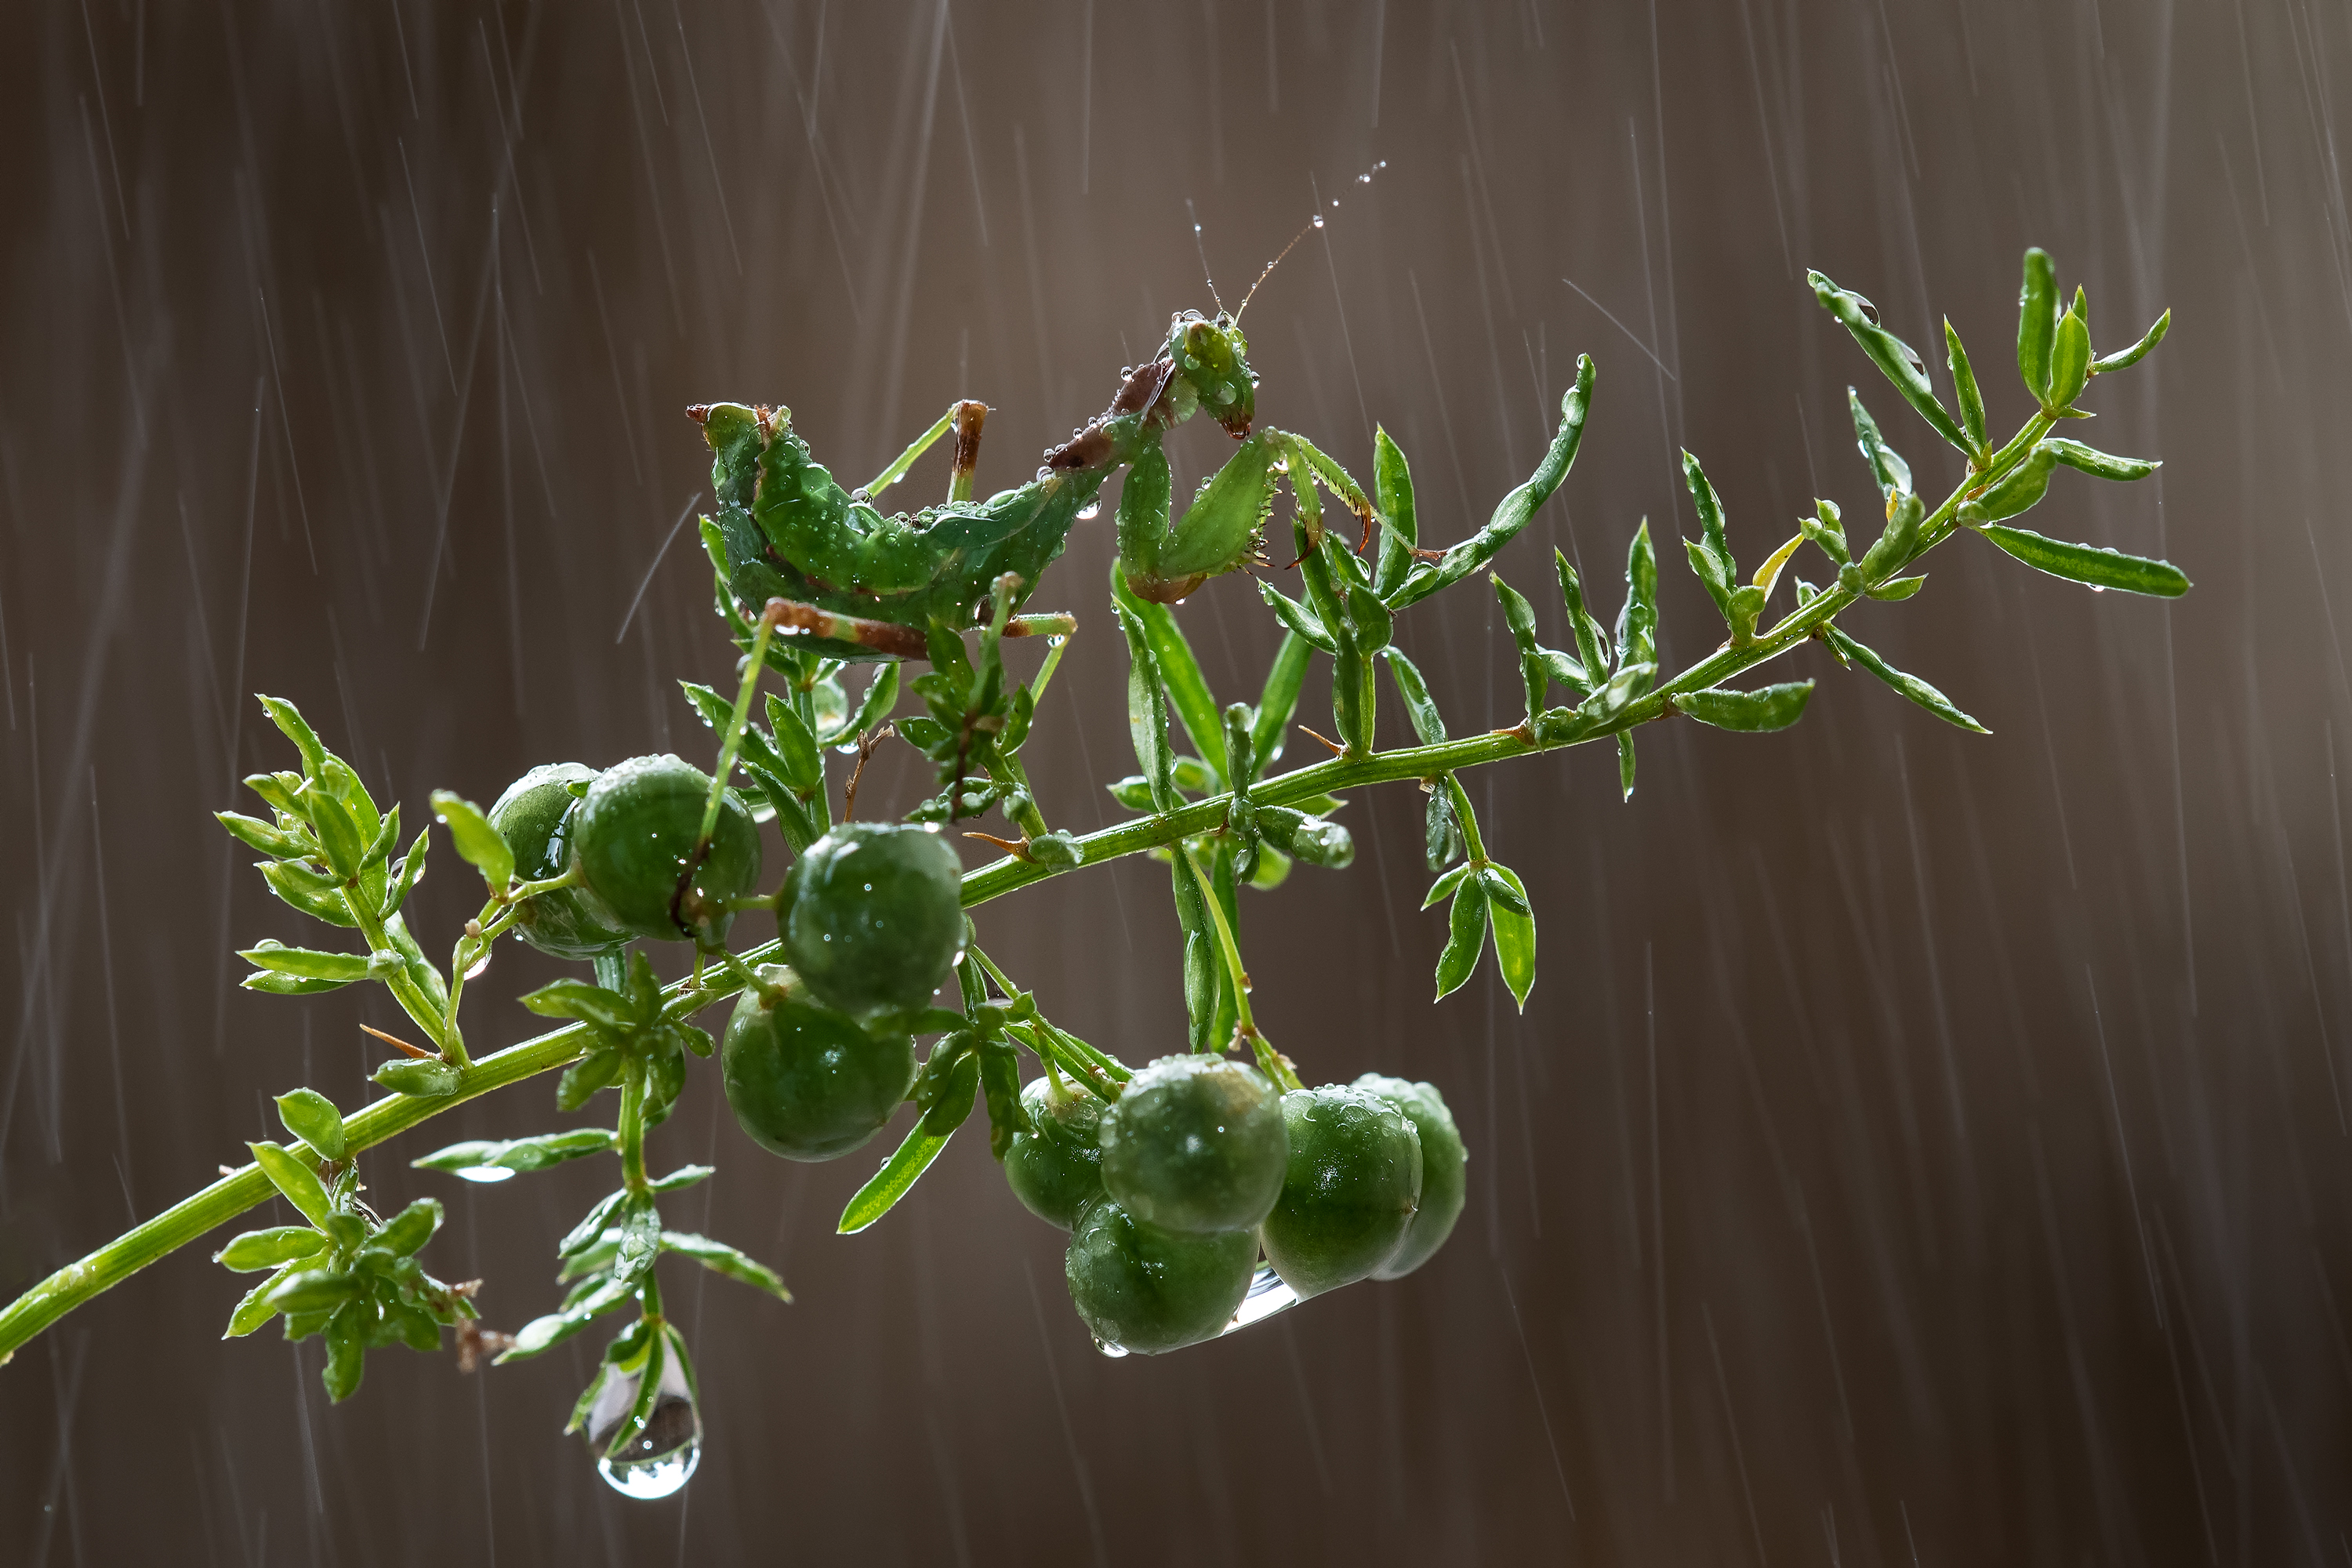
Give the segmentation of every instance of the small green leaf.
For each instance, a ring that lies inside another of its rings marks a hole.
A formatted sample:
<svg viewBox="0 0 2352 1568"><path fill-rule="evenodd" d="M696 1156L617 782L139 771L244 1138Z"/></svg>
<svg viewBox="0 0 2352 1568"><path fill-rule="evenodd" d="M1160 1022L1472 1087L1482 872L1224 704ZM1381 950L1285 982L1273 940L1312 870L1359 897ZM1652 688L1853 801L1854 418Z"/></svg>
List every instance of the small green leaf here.
<svg viewBox="0 0 2352 1568"><path fill-rule="evenodd" d="M613 1268L614 1280L634 1287L643 1281L651 1271L659 1254L661 1231L658 1214L649 1197L624 1205L619 1220L619 1239Z"/></svg>
<svg viewBox="0 0 2352 1568"><path fill-rule="evenodd" d="M592 1049L562 1074L558 1083L557 1102L559 1110L569 1111L580 1109L596 1093L613 1083L625 1064L625 1058L617 1048L601 1047Z"/></svg>
<svg viewBox="0 0 2352 1568"><path fill-rule="evenodd" d="M823 786L824 763L818 740L795 708L772 692L765 700L772 733L762 733L747 722L742 752L747 755L760 750L772 751L772 756L760 759L800 794L806 795ZM725 724L732 726L732 707L730 703ZM884 667L895 670L895 663Z"/></svg>
<svg viewBox="0 0 2352 1568"><path fill-rule="evenodd" d="M1304 605L1285 596L1262 579L1257 583L1261 595L1291 634L1327 654L1337 654L1338 641L1322 620Z"/></svg>
<svg viewBox="0 0 2352 1568"><path fill-rule="evenodd" d="M1257 774L1262 777L1282 754L1286 738L1314 649L1312 643L1293 632L1286 632L1269 668L1266 681L1250 723L1254 763Z"/></svg>
<svg viewBox="0 0 2352 1568"><path fill-rule="evenodd" d="M455 1094L463 1076L452 1063L438 1059L402 1058L385 1062L371 1075L373 1082L394 1092L418 1098L442 1098Z"/></svg>
<svg viewBox="0 0 2352 1568"><path fill-rule="evenodd" d="M614 1152L617 1145L615 1133L601 1128L585 1128L496 1142L468 1142L450 1145L410 1163L415 1168L454 1173L469 1170L492 1169L530 1173L585 1155Z"/></svg>
<svg viewBox="0 0 2352 1568"><path fill-rule="evenodd" d="M392 870L391 881L383 912L387 919L397 913L408 894L424 877L426 867L430 825L422 829L406 854ZM336 923L351 923L346 913L346 920Z"/></svg>
<svg viewBox="0 0 2352 1568"><path fill-rule="evenodd" d="M372 1304L355 1300L339 1308L328 1322L325 1335L327 1357L320 1377L331 1403L340 1404L356 1393L363 1377L365 1331L376 1315Z"/></svg>
<svg viewBox="0 0 2352 1568"><path fill-rule="evenodd" d="M1538 639L1534 615L1529 602L1496 574L1489 574L1507 626L1519 653L1527 714L1529 719L1542 710L1549 679Z"/></svg>
<svg viewBox="0 0 2352 1568"><path fill-rule="evenodd" d="M1824 626L1822 631L1830 646L1843 661L1856 662L1904 697L1955 726L1978 733L1990 733L1986 728L1958 708L1933 686L1888 664L1881 656L1833 626Z"/></svg>
<svg viewBox="0 0 2352 1568"><path fill-rule="evenodd" d="M2045 440L2003 479L1959 509L1959 520L1968 526L1978 527L2021 514L2039 502L2045 495L2056 455Z"/></svg>
<svg viewBox="0 0 2352 1568"><path fill-rule="evenodd" d="M2192 586L2186 575L2169 563L2126 554L2111 549L2053 540L2029 531L1990 524L1979 531L2009 553L2048 574L2084 584L2099 590L2110 589L2167 598L2182 596Z"/></svg>
<svg viewBox="0 0 2352 1568"><path fill-rule="evenodd" d="M688 1164L648 1184L648 1191L658 1194L682 1190L696 1184L715 1173L715 1168L705 1165Z"/></svg>
<svg viewBox="0 0 2352 1568"><path fill-rule="evenodd" d="M306 804L322 854L339 882L349 882L362 868L368 841L355 823L347 806L322 788L311 784L305 788Z"/></svg>
<svg viewBox="0 0 2352 1568"><path fill-rule="evenodd" d="M570 978L555 981L519 998L524 1006L539 1016L576 1019L609 1029L625 1029L640 1022L627 998L619 993Z"/></svg>
<svg viewBox="0 0 2352 1568"><path fill-rule="evenodd" d="M1579 355L1575 383L1562 396L1560 423L1545 455L1530 478L1507 494L1476 534L1447 549L1436 563L1416 563L1395 590L1384 595L1391 609L1401 609L1481 569L1524 527L1565 478L1579 450L1596 374L1590 355Z"/></svg>
<svg viewBox="0 0 2352 1568"><path fill-rule="evenodd" d="M1586 605L1578 574L1564 552L1555 549L1556 574L1578 651L1577 658L1582 678L1580 691L1574 681L1562 683L1580 697L1606 678L1607 669L1607 646L1602 627Z"/></svg>
<svg viewBox="0 0 2352 1568"><path fill-rule="evenodd" d="M1721 612L1729 619L1729 596L1738 575L1736 558L1728 543L1726 520L1719 498L1695 456L1685 449L1681 454L1682 469L1701 525L1702 536L1696 546L1685 540L1694 568Z"/></svg>
<svg viewBox="0 0 2352 1568"><path fill-rule="evenodd" d="M2053 354L2057 314L2057 291L2052 258L2037 247L2024 252L2018 338L2018 365L2026 388L2039 403L2047 404L2052 383Z"/></svg>
<svg viewBox="0 0 2352 1568"><path fill-rule="evenodd" d="M444 1219L443 1206L437 1199L429 1196L414 1200L383 1226L372 1239L398 1257L408 1258L420 1250L437 1231Z"/></svg>
<svg viewBox="0 0 2352 1568"><path fill-rule="evenodd" d="M1806 680L1776 684L1748 691L1716 688L1677 694L1671 699L1677 710L1711 726L1739 732L1766 732L1787 728L1799 721L1815 685Z"/></svg>
<svg viewBox="0 0 2352 1568"><path fill-rule="evenodd" d="M724 1277L751 1286L790 1304L793 1298L777 1273L732 1247L698 1235L665 1231L660 1237L662 1250L686 1256Z"/></svg>
<svg viewBox="0 0 2352 1568"><path fill-rule="evenodd" d="M222 1336L226 1339L248 1335L277 1315L278 1309L269 1302L273 1293L299 1268L299 1260L288 1263L251 1289L237 1303Z"/></svg>
<svg viewBox="0 0 2352 1568"><path fill-rule="evenodd" d="M855 1234L872 1226L903 1197L944 1147L951 1133L929 1133L919 1120L903 1142L877 1173L851 1199L838 1222L837 1234Z"/></svg>
<svg viewBox="0 0 2352 1568"><path fill-rule="evenodd" d="M310 1258L328 1247L328 1239L322 1233L308 1226L289 1226L246 1232L233 1238L214 1258L214 1261L235 1272L252 1272L273 1269Z"/></svg>
<svg viewBox="0 0 2352 1568"><path fill-rule="evenodd" d="M1384 428L1375 427L1375 490L1384 526L1374 587L1383 599L1391 599L1412 568L1418 532L1413 485L1406 459Z"/></svg>
<svg viewBox="0 0 2352 1568"><path fill-rule="evenodd" d="M332 1209L323 1186L307 1163L289 1151L272 1142L252 1142L247 1145L260 1169L275 1186L313 1226L323 1228Z"/></svg>
<svg viewBox="0 0 2352 1568"><path fill-rule="evenodd" d="M2143 337L2130 348L2101 358L2095 362L2092 367L2093 374L2105 374L2126 368L2137 363L2163 341L2169 329L2170 314L2168 309L2164 311Z"/></svg>
<svg viewBox="0 0 2352 1568"><path fill-rule="evenodd" d="M1804 537L1813 542L1832 562L1841 566L1850 563L1852 557L1843 529L1841 510L1832 501L1816 500L1817 516L1801 519L1800 526Z"/></svg>
<svg viewBox="0 0 2352 1568"><path fill-rule="evenodd" d="M364 1288L361 1279L347 1271L326 1268L296 1270L278 1286L269 1298L272 1308L288 1314L330 1310L359 1295Z"/></svg>
<svg viewBox="0 0 2352 1568"><path fill-rule="evenodd" d="M1925 574L1893 579L1865 589L1866 595L1872 599L1887 602L1898 602L1916 595L1923 586L1926 580Z"/></svg>
<svg viewBox="0 0 2352 1568"><path fill-rule="evenodd" d="M534 1357L582 1331L596 1317L635 1300L635 1287L609 1280L568 1310L534 1320L516 1334L510 1346L497 1358L497 1364Z"/></svg>
<svg viewBox="0 0 2352 1568"><path fill-rule="evenodd" d="M1471 878L1459 884L1449 912L1449 938L1436 966L1436 999L1440 1000L1461 987L1474 972L1488 930L1488 899L1483 883Z"/></svg>
<svg viewBox="0 0 2352 1568"><path fill-rule="evenodd" d="M321 778L328 752L291 701L266 695L257 694L257 698L277 727L296 745L303 759L305 776L314 780Z"/></svg>
<svg viewBox="0 0 2352 1568"><path fill-rule="evenodd" d="M1169 704L1213 772L1220 789L1226 771L1226 753L1220 711L1190 645L1170 606L1136 598L1122 572L1115 569L1112 574L1113 596L1137 618L1150 649Z"/></svg>
<svg viewBox="0 0 2352 1568"><path fill-rule="evenodd" d="M267 938L251 949L239 951L239 955L265 971L306 978L347 983L369 978L369 957L364 954L332 952L289 947Z"/></svg>
<svg viewBox="0 0 2352 1568"><path fill-rule="evenodd" d="M1909 492L1914 486L1908 463L1885 442L1876 422L1861 401L1855 387L1848 386L1849 409L1858 445L1883 495L1891 500L1898 492Z"/></svg>
<svg viewBox="0 0 2352 1568"><path fill-rule="evenodd" d="M569 1258L595 1243L603 1235L607 1226L630 1195L625 1187L601 1198L559 1243L558 1253L559 1258Z"/></svg>
<svg viewBox="0 0 2352 1568"><path fill-rule="evenodd" d="M846 744L887 720L896 704L900 686L899 665L895 661L882 663L862 697L856 711L836 729L828 730L818 738L824 745Z"/></svg>
<svg viewBox="0 0 2352 1568"><path fill-rule="evenodd" d="M1424 910L1453 895L1460 886L1477 868L1465 860L1441 874L1435 879L1421 908ZM1446 792L1439 791L1441 796Z"/></svg>
<svg viewBox="0 0 2352 1568"><path fill-rule="evenodd" d="M1880 324L1874 307L1864 296L1841 289L1818 270L1807 273L1819 302L1843 324L1902 395L1939 435L1963 452L1972 452L1976 447L1937 399L1917 353Z"/></svg>
<svg viewBox="0 0 2352 1568"><path fill-rule="evenodd" d="M1182 804L1173 781L1173 752L1168 739L1166 697L1142 624L1125 605L1114 603L1114 611L1128 644L1130 664L1128 685L1128 721L1132 744L1142 773L1150 786L1156 810L1174 810Z"/></svg>
<svg viewBox="0 0 2352 1568"><path fill-rule="evenodd" d="M1654 665L1657 620L1657 575L1654 552L1644 516L1640 522L1629 547L1625 578L1628 592L1615 626L1616 661L1620 670L1637 665ZM1601 672L1588 666L1588 674L1597 680Z"/></svg>
<svg viewBox="0 0 2352 1568"><path fill-rule="evenodd" d="M1392 646L1381 650L1416 736L1425 745L1440 744L1448 738L1444 723L1419 669L1402 650Z"/></svg>
<svg viewBox="0 0 2352 1568"><path fill-rule="evenodd" d="M302 838L254 818L231 812L215 812L215 817L232 836L261 853L282 858L303 858L310 854L310 847Z"/></svg>
<svg viewBox="0 0 2352 1568"><path fill-rule="evenodd" d="M322 994L341 988L353 981L308 978L265 970L246 976L240 983L241 987L267 994L288 995L307 995Z"/></svg>
<svg viewBox="0 0 2352 1568"><path fill-rule="evenodd" d="M2070 409L2088 381L2091 353L2087 321L2072 309L2058 320L2052 355L2052 382L2046 406L2050 412Z"/></svg>
<svg viewBox="0 0 2352 1568"><path fill-rule="evenodd" d="M1948 366L1953 377L1962 426L1969 444L1966 449L1973 456L1981 456L1989 451L1986 416L1979 387L1960 339L1947 316L1942 323L1948 347Z"/></svg>
<svg viewBox="0 0 2352 1568"><path fill-rule="evenodd" d="M310 1089L300 1088L276 1098L279 1117L289 1131L309 1146L319 1158L331 1162L342 1160L347 1150L342 1118L331 1101Z"/></svg>
<svg viewBox="0 0 2352 1568"><path fill-rule="evenodd" d="M2137 480L2149 476L2161 465L2158 461L2118 457L2105 453L2071 439L2053 437L2040 444L2057 461L2095 477L2118 481Z"/></svg>
<svg viewBox="0 0 2352 1568"><path fill-rule="evenodd" d="M1354 851L1351 836L1344 826L1287 807L1265 805L1258 807L1260 828L1266 842L1295 860L1323 868L1343 869L1352 862Z"/></svg>
<svg viewBox="0 0 2352 1568"><path fill-rule="evenodd" d="M1492 864L1482 877L1488 891L1493 938L1499 969L1519 1011L1523 1013L1536 977L1536 922L1522 883L1515 871Z"/></svg>
<svg viewBox="0 0 2352 1568"><path fill-rule="evenodd" d="M435 790L430 796L437 819L447 827L458 854L480 872L493 893L503 891L511 881L514 866L512 850L478 805L448 791Z"/></svg>

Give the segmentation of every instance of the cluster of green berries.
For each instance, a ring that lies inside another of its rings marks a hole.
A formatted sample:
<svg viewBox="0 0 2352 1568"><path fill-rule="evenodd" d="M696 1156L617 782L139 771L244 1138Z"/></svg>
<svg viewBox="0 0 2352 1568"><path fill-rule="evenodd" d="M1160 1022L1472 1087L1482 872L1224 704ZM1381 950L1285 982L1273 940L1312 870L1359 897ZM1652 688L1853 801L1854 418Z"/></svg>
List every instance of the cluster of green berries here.
<svg viewBox="0 0 2352 1568"><path fill-rule="evenodd" d="M1465 1150L1450 1111L1432 1085L1367 1074L1355 1083L1278 1091L1256 1068L1214 1053L1164 1057L1135 1075L1110 1104L1048 1077L1031 1082L1022 1095L1034 1131L1016 1134L1004 1163L1012 1189L1031 1212L1071 1232L1066 1278L1076 1308L1103 1345L1139 1353L1171 1350L1220 1334L1248 1292L1260 1253L1300 1300L1369 1278L1397 1279L1423 1264L1445 1241L1465 1205Z"/></svg>
<svg viewBox="0 0 2352 1568"><path fill-rule="evenodd" d="M1446 1239L1465 1205L1465 1144L1434 1087L1368 1073L1353 1084L1280 1090L1257 1067L1213 1053L1154 1060L1108 1102L1052 1071L1026 1085L1003 1162L1012 1190L1033 1213L1072 1233L1065 1270L1073 1302L1098 1342L1129 1352L1166 1352L1220 1333L1247 1293L1261 1254L1301 1300L1370 1278L1396 1279L1424 1263ZM834 1160L868 1143L914 1089L918 1068L911 1026L952 977L965 943L958 857L936 828L851 823L830 829L794 863L776 904L784 964L764 967L740 997L720 1047L725 1091L743 1131L766 1151L799 1162ZM634 759L598 774L576 763L540 767L515 783L489 813L527 880L579 873L575 885L534 896L517 922L523 940L559 957L589 958L641 936L718 945L761 868L760 839L750 809L728 790L709 845L695 858L710 778L673 755Z"/></svg>

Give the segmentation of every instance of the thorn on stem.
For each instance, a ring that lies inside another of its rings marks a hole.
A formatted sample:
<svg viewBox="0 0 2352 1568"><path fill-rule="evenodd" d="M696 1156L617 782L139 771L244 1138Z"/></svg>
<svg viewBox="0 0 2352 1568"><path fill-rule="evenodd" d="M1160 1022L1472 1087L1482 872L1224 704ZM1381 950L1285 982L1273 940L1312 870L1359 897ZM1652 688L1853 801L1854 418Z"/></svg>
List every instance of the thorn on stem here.
<svg viewBox="0 0 2352 1568"><path fill-rule="evenodd" d="M1347 752L1346 748L1304 725L1296 725L1298 730L1321 743L1336 756L1345 756Z"/></svg>
<svg viewBox="0 0 2352 1568"><path fill-rule="evenodd" d="M425 1051L396 1037L362 1023L359 1026L362 1032L394 1047L411 1058L421 1059L439 1059L438 1053Z"/></svg>

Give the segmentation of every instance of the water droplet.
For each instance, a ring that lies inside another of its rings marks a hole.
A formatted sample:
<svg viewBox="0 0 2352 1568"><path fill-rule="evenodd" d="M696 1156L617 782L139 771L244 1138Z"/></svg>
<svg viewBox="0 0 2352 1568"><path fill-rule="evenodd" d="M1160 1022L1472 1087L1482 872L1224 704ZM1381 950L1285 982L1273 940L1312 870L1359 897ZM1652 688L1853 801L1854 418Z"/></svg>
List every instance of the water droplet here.
<svg viewBox="0 0 2352 1568"><path fill-rule="evenodd" d="M2093 593L2103 593L2107 590L2102 585L2098 585L2095 584L2090 586Z"/></svg>
<svg viewBox="0 0 2352 1568"><path fill-rule="evenodd" d="M1318 214L1314 216L1313 226L1319 229L1325 226L1325 219L1322 215Z"/></svg>
<svg viewBox="0 0 2352 1568"><path fill-rule="evenodd" d="M1095 1341L1096 1347L1106 1358L1118 1359L1127 1357L1131 1353L1126 1347L1097 1337Z"/></svg>
<svg viewBox="0 0 2352 1568"><path fill-rule="evenodd" d="M1261 1263L1254 1276L1244 1299L1220 1335L1228 1334L1262 1321L1296 1304L1299 1299L1293 1289L1282 1279L1270 1264Z"/></svg>
<svg viewBox="0 0 2352 1568"><path fill-rule="evenodd" d="M1368 184L1372 177L1370 172L1357 175L1357 182L1360 184Z"/></svg>
<svg viewBox="0 0 2352 1568"><path fill-rule="evenodd" d="M1197 235L1202 233L1202 226L1200 223L1195 222L1192 226L1193 232Z"/></svg>
<svg viewBox="0 0 2352 1568"><path fill-rule="evenodd" d="M518 1173L513 1170L506 1167L488 1165L458 1169L454 1173L461 1179L482 1184L493 1184L509 1179Z"/></svg>
<svg viewBox="0 0 2352 1568"><path fill-rule="evenodd" d="M1094 520L1098 516L1100 510L1099 499L1088 502L1077 510L1076 514L1076 519L1082 521Z"/></svg>
<svg viewBox="0 0 2352 1568"><path fill-rule="evenodd" d="M598 1392L587 1425L591 1451L599 1455L597 1471L615 1490L631 1499L648 1500L671 1496L684 1487L699 1464L703 1429L682 1358L672 1346L665 1343L660 1381L654 1407L642 1429L621 1443L619 1453L608 1452L638 1399L643 1374L610 1373Z"/></svg>
<svg viewBox="0 0 2352 1568"><path fill-rule="evenodd" d="M1331 203L1332 208L1337 208L1340 204L1339 198L1334 198Z"/></svg>
<svg viewBox="0 0 2352 1568"><path fill-rule="evenodd" d="M470 980L479 975L489 966L491 955L489 951L486 948L479 958L465 972L465 978Z"/></svg>

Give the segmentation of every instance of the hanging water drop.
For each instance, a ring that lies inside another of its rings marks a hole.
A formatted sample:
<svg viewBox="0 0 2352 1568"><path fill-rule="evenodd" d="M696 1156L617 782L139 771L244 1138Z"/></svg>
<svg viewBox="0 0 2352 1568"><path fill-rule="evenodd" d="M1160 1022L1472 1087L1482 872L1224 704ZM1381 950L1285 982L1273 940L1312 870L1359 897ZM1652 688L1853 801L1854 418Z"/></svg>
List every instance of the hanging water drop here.
<svg viewBox="0 0 2352 1568"><path fill-rule="evenodd" d="M1244 1298L1232 1318L1220 1332L1221 1337L1265 1320L1296 1304L1299 1299L1292 1287L1283 1280L1271 1265L1262 1262L1254 1276Z"/></svg>
<svg viewBox="0 0 2352 1568"><path fill-rule="evenodd" d="M632 1373L611 1372L600 1387L586 1424L591 1451L598 1456L597 1472L614 1489L631 1500L650 1500L671 1496L683 1488L698 1466L703 1435L698 1408L687 1371L683 1344L673 1329L664 1328L648 1349L647 1363ZM648 1363L658 1363L656 1393L641 1428L631 1426Z"/></svg>
<svg viewBox="0 0 2352 1568"><path fill-rule="evenodd" d="M1126 1358L1131 1353L1127 1348L1115 1342L1096 1337L1094 1342L1098 1352L1107 1358L1117 1359Z"/></svg>
<svg viewBox="0 0 2352 1568"><path fill-rule="evenodd" d="M461 1179L482 1184L492 1184L511 1179L518 1172L503 1166L486 1165L457 1169L454 1173Z"/></svg>
<svg viewBox="0 0 2352 1568"><path fill-rule="evenodd" d="M1076 512L1076 519L1082 521L1094 520L1099 515L1101 502L1097 500L1088 501Z"/></svg>

